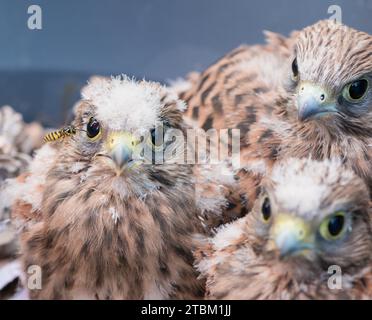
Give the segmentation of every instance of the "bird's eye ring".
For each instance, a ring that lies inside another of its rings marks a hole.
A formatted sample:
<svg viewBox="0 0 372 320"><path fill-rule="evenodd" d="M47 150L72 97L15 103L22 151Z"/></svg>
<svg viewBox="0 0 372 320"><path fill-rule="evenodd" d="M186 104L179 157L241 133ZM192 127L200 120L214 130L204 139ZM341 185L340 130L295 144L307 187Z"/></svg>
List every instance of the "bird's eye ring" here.
<svg viewBox="0 0 372 320"><path fill-rule="evenodd" d="M339 239L344 233L346 230L346 215L344 211L339 211L328 217L322 221L319 230L320 235L326 240L330 241Z"/></svg>
<svg viewBox="0 0 372 320"><path fill-rule="evenodd" d="M95 118L91 117L87 125L86 133L87 133L88 138L94 141L98 139L101 135L102 132L100 124Z"/></svg>
<svg viewBox="0 0 372 320"><path fill-rule="evenodd" d="M346 86L343 91L343 97L348 101L352 103L358 102L358 101L362 100L365 96L369 87L369 83L368 79L362 78L351 83Z"/></svg>
<svg viewBox="0 0 372 320"><path fill-rule="evenodd" d="M265 197L264 201L263 201L261 209L262 217L262 218L264 222L268 222L270 220L271 216L271 206L270 201L268 197Z"/></svg>
<svg viewBox="0 0 372 320"><path fill-rule="evenodd" d="M295 58L292 63L292 78L294 81L298 81L299 77L299 72L298 67L297 58Z"/></svg>

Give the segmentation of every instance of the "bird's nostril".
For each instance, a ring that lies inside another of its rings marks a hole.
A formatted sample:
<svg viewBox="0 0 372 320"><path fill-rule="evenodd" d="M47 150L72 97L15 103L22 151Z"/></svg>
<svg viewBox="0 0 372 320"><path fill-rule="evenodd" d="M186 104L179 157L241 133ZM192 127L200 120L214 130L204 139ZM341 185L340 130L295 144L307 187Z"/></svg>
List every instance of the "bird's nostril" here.
<svg viewBox="0 0 372 320"><path fill-rule="evenodd" d="M325 99L325 95L323 94L321 94L320 99L322 101L326 100Z"/></svg>

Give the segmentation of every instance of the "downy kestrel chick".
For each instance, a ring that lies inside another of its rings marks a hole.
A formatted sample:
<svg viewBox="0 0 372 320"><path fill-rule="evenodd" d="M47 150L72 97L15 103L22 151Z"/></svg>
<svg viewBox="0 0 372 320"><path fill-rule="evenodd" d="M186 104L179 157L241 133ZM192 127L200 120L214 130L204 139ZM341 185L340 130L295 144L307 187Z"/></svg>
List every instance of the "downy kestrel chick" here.
<svg viewBox="0 0 372 320"><path fill-rule="evenodd" d="M31 297L41 299L151 299L196 298L202 296L203 288L192 265L193 261L192 251L195 245L192 233L201 231L194 189L193 166L172 161L166 156L161 164L153 161L156 154L171 154L175 143L173 132L183 135L186 129L182 119L183 102L169 95L163 87L155 83L143 81L139 82L124 77L94 81L83 90L83 99L75 109L74 133L43 147L34 161L35 173L31 172L25 183L21 188L24 196L14 209L14 215L23 218L24 224L21 240L25 268L31 265L41 266L42 275L42 290L30 290ZM27 186L35 192L35 186L41 189L43 195L28 199ZM175 156L183 156L184 148L178 148ZM158 145L158 139L164 142Z"/></svg>
<svg viewBox="0 0 372 320"><path fill-rule="evenodd" d="M197 253L197 267L207 282L207 297L213 299L370 299L372 295L372 259L371 206L367 187L355 173L344 168L340 161L330 160L319 162L308 159L291 159L275 165L272 174L263 180L260 194L251 212L244 217L221 228L214 237L207 240L204 246Z"/></svg>

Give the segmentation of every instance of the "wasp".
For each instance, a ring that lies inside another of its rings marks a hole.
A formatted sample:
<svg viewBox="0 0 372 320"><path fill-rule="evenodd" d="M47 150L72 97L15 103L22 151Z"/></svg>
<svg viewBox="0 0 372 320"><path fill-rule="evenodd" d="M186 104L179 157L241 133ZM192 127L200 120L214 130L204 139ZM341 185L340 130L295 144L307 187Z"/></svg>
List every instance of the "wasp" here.
<svg viewBox="0 0 372 320"><path fill-rule="evenodd" d="M51 132L46 135L45 136L43 140L45 142L51 142L70 136L76 134L77 130L74 126L70 125L57 130L52 132Z"/></svg>

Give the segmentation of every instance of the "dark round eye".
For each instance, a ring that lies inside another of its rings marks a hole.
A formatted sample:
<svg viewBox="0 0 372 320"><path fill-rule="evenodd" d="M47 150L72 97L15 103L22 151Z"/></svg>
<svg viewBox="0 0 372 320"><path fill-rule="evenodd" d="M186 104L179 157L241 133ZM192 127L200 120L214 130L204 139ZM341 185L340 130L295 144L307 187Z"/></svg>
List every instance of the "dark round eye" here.
<svg viewBox="0 0 372 320"><path fill-rule="evenodd" d="M262 216L264 221L266 222L270 219L271 215L271 208L270 201L268 197L266 197L263 202L261 210L262 212Z"/></svg>
<svg viewBox="0 0 372 320"><path fill-rule="evenodd" d="M346 229L345 218L345 214L347 214L343 211L339 211L332 215L333 216L328 217L321 223L320 228L320 233L323 238L330 241L339 239L344 233Z"/></svg>
<svg viewBox="0 0 372 320"><path fill-rule="evenodd" d="M87 135L90 139L97 138L101 132L101 129L100 124L96 119L92 118L91 117L87 125Z"/></svg>
<svg viewBox="0 0 372 320"><path fill-rule="evenodd" d="M340 215L335 215L329 220L328 225L328 230L330 235L334 237L338 235L343 230L344 222L344 216Z"/></svg>
<svg viewBox="0 0 372 320"><path fill-rule="evenodd" d="M292 76L294 80L297 80L298 78L299 73L298 69L297 58L295 58L292 63Z"/></svg>
<svg viewBox="0 0 372 320"><path fill-rule="evenodd" d="M355 81L349 85L348 85L346 89L348 91L344 94L346 94L346 98L351 101L355 101L359 100L364 97L365 93L367 92L368 86L368 81L365 79L362 79Z"/></svg>

